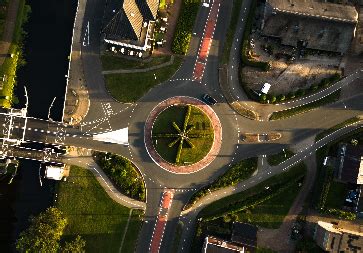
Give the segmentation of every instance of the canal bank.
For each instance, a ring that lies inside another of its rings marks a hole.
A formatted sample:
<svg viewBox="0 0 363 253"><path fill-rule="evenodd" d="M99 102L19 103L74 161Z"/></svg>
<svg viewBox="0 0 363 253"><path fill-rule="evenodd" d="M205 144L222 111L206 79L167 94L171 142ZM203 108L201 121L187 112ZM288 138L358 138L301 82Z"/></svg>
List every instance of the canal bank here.
<svg viewBox="0 0 363 253"><path fill-rule="evenodd" d="M20 101L19 108L25 105L24 86L27 87L29 98L28 116L46 119L48 118L49 108L54 98L56 98L50 110L50 117L55 120L61 120L62 116L66 84L66 77L68 69L72 32L77 2L76 0L56 0L44 1L28 0L27 4L31 6L32 11L29 17L28 23L23 27L26 33L23 51L26 64L17 73L17 84L16 93ZM55 184L53 181L43 180L43 186L40 186L39 177L39 163L21 160L21 164L18 175L12 185L7 185L7 181L0 182L0 229L0 252L9 252L14 251L14 243L17 236L28 224L29 215L36 215L52 204Z"/></svg>

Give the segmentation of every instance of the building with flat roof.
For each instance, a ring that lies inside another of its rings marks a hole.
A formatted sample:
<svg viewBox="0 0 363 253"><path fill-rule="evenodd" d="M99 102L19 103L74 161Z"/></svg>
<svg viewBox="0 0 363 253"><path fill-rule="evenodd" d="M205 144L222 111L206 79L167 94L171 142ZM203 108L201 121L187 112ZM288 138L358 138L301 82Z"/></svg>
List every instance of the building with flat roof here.
<svg viewBox="0 0 363 253"><path fill-rule="evenodd" d="M213 237L209 236L205 238L204 244L202 249L202 253L247 253L246 249L242 246L238 246L232 243Z"/></svg>
<svg viewBox="0 0 363 253"><path fill-rule="evenodd" d="M111 0L105 11L104 20L105 25L103 29L104 37L104 42L107 44L137 51L146 51L152 48L153 33L155 25L155 21L159 5L159 0L118 0L120 1Z"/></svg>
<svg viewBox="0 0 363 253"><path fill-rule="evenodd" d="M319 2L312 0L266 0L264 11L264 16L262 24L262 33L266 36L272 37L280 39L283 45L293 46L297 47L301 46L312 49L336 52L343 54L349 49L352 39L355 35L356 26L358 21L358 13L354 6L329 3L325 2Z"/></svg>
<svg viewBox="0 0 363 253"><path fill-rule="evenodd" d="M363 246L363 231L361 226L353 224L339 224L341 225L320 221L318 221L314 233L314 239L319 247L321 247L324 251L335 252L362 252Z"/></svg>
<svg viewBox="0 0 363 253"><path fill-rule="evenodd" d="M349 183L362 185L363 183L363 145L356 145L347 144L345 150L344 154L341 158L341 166L339 166L339 170L337 174L337 178L342 181L345 182Z"/></svg>

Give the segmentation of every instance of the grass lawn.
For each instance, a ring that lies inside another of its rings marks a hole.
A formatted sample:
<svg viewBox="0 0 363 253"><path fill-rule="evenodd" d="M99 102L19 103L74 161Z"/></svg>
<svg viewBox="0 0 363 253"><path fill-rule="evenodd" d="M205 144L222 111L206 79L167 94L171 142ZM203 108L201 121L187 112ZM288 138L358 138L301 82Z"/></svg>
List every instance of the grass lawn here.
<svg viewBox="0 0 363 253"><path fill-rule="evenodd" d="M267 160L268 164L272 166L276 166L288 159L292 157L294 154L291 150L287 149L283 149L285 150L281 150L279 153L267 156Z"/></svg>
<svg viewBox="0 0 363 253"><path fill-rule="evenodd" d="M250 206L250 207L243 210L251 209L249 219L251 223L273 228L278 227L289 209L300 188L297 183L302 179L306 172L306 167L302 162L293 167L288 171L272 177L247 190L227 197L214 202L203 209L198 215L198 221L192 247L192 252L197 252L201 248L206 234L228 239L230 240L232 223L233 220L248 220L243 216L240 208ZM264 188L269 185L269 189ZM269 196L273 196L270 198L265 198Z"/></svg>
<svg viewBox="0 0 363 253"><path fill-rule="evenodd" d="M171 56L156 56L149 58L151 59L144 60L140 60L136 59L132 60L113 55L107 55L101 55L100 59L101 59L103 70L129 69L140 69L147 68L162 64L170 61Z"/></svg>
<svg viewBox="0 0 363 253"><path fill-rule="evenodd" d="M233 39L238 21L240 11L243 0L233 0L233 5L231 18L229 26L227 32L224 48L222 60L222 64L227 64L229 60L229 57Z"/></svg>
<svg viewBox="0 0 363 253"><path fill-rule="evenodd" d="M281 225L283 220L287 214L292 204L300 191L301 187L299 187L297 181L295 184L291 185L279 194L249 210L240 212L237 213L240 221L251 223L261 227L277 229Z"/></svg>
<svg viewBox="0 0 363 253"><path fill-rule="evenodd" d="M289 169L289 170L278 175L276 175L266 180L251 188L241 192L221 199L212 203L203 209L199 214L200 217L208 217L217 215L225 213L225 210L233 206L237 203L245 201L248 198L255 195L260 192L263 192L268 185L271 189L271 186L276 185L280 185L282 186L304 175L306 170L305 165L301 163Z"/></svg>
<svg viewBox="0 0 363 253"><path fill-rule="evenodd" d="M91 172L85 169L74 166L72 166L68 180L65 182L60 182L58 186L58 199L55 205L63 212L68 222L64 235L65 239L71 239L80 234L86 241L86 252L118 252L129 214L130 209L118 204L111 199L109 197L100 185ZM121 252L134 252L134 249L141 223L140 219L141 211L133 210L132 216L126 236L124 246Z"/></svg>
<svg viewBox="0 0 363 253"><path fill-rule="evenodd" d="M345 183L338 182L334 181L332 181L330 185L329 192L327 196L326 202L325 204L326 208L328 208L341 209L343 205L345 197L346 197L348 191L347 186Z"/></svg>
<svg viewBox="0 0 363 253"><path fill-rule="evenodd" d="M148 92L152 88L156 85L161 83L171 78L178 69L182 62L183 58L181 57L175 57L173 64L159 69L143 73L118 74L106 75L105 76L106 87L112 96L117 100L121 102L135 102Z"/></svg>
<svg viewBox="0 0 363 253"><path fill-rule="evenodd" d="M199 109L197 107L191 106L191 111L187 126L187 131L191 126L195 127L186 135L190 136L190 140L194 147L193 149L185 140L181 152L180 159L178 164L191 164L199 161L207 155L213 143L213 130L209 118ZM172 106L163 111L157 118L154 123L153 129L153 143L156 150L162 158L171 163L176 163L176 159L178 151L179 142L169 148L169 144L179 138L177 137L155 137L154 135L161 134L178 134L178 132L173 125L174 121L181 131L183 131L183 127L188 108L187 106ZM193 138L193 136L202 135L211 135L201 138Z"/></svg>
<svg viewBox="0 0 363 253"><path fill-rule="evenodd" d="M306 112L319 107L322 106L335 102L339 99L340 95L340 90L337 90L331 94L321 99L298 107L292 108L286 110L275 112L270 116L269 120L277 120L291 117L298 114Z"/></svg>

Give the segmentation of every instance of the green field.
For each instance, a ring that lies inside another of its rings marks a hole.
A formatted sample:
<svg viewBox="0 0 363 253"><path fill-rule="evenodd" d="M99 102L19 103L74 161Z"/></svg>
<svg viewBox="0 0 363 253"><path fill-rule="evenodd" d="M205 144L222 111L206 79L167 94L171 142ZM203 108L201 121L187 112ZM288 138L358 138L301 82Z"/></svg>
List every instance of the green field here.
<svg viewBox="0 0 363 253"><path fill-rule="evenodd" d="M176 159L178 154L179 142L176 143L170 147L172 142L178 139L178 137L171 137L169 138L157 136L167 134L178 135L179 133L173 125L173 121L183 131L184 122L187 114L188 106L171 106L159 114L154 123L152 132L153 138L153 144L159 155L169 162L182 165L185 164L192 164L199 161L207 155L213 143L213 128L209 119L198 107L191 106L190 116L187 121L186 129L188 138L194 146L193 148L187 141L184 141L180 155L180 160ZM206 137L198 137L204 135Z"/></svg>
<svg viewBox="0 0 363 253"><path fill-rule="evenodd" d="M296 183L291 185L274 197L262 203L251 209L237 213L238 217L240 221L245 222L251 223L263 227L276 229L280 227L283 221L299 192L301 187L300 188L297 181Z"/></svg>
<svg viewBox="0 0 363 253"><path fill-rule="evenodd" d="M64 239L72 239L79 235L86 240L86 252L119 252L121 242L129 215L130 209L127 208L113 201L103 189L90 171L78 167L72 166L67 182L60 182L58 186L58 198L55 205L63 212L68 222L64 235ZM134 249L141 224L141 220L142 212L138 210L133 210L123 247L121 252L134 252Z"/></svg>
<svg viewBox="0 0 363 253"><path fill-rule="evenodd" d="M346 195L347 197L348 190L347 185L344 183L333 181L332 181L330 185L329 192L327 196L326 202L325 204L326 208L328 208L341 209L343 205Z"/></svg>
<svg viewBox="0 0 363 253"><path fill-rule="evenodd" d="M236 194L223 198L212 203L204 208L199 214L200 217L213 217L225 214L232 208L236 208L236 204L244 204L249 198L254 199L254 196L265 191L265 187L269 187L271 189L272 187L276 188L276 191L286 186L290 182L302 177L305 173L306 169L304 164L301 163L291 168L286 172L273 176L266 180L251 188ZM267 192L265 196L268 196Z"/></svg>
<svg viewBox="0 0 363 253"><path fill-rule="evenodd" d="M135 102L148 92L152 88L157 85L169 79L173 76L180 66L182 62L183 58L181 57L175 57L173 64L159 69L142 73L116 74L105 75L106 87L112 97L121 102Z"/></svg>

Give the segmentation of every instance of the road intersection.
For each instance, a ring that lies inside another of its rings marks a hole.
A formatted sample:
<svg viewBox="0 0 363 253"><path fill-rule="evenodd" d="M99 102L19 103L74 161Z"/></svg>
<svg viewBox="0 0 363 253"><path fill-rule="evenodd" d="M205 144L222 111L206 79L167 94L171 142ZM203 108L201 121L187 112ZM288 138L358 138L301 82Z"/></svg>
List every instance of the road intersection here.
<svg viewBox="0 0 363 253"><path fill-rule="evenodd" d="M313 144L314 136L323 129L329 128L347 119L362 114L363 104L362 90L359 85L355 95L338 102L292 118L273 122L255 121L239 116L226 102L218 80L219 58L222 52L224 39L228 25L232 1L221 1L219 14L209 51L208 61L205 66L203 78L197 81L193 80L194 67L208 17L209 9L201 7L197 18L190 47L183 64L171 79L155 87L134 104L125 104L115 101L106 90L99 57L100 47L100 35L103 11L106 0L82 0L79 7L83 16L80 32L89 36L89 42L81 46L81 61L85 83L90 101L89 110L78 128L66 127L63 140L64 144L117 153L130 159L140 170L144 177L147 190L147 200L144 223L138 238L137 252L145 252L149 250L152 236L159 210L160 199L166 188L174 191L173 200L168 213L164 236L161 241L160 252L170 252L177 223L179 219L186 225L182 235L179 252L187 252L193 235L193 227L197 214L203 207L217 199L246 189L264 180L289 168L295 164L313 155L317 148L354 129L361 126L362 122L337 131L318 142ZM209 166L197 173L180 175L168 172L158 167L149 156L144 145L144 126L151 109L164 100L174 96L187 96L197 98L204 93L208 93L216 97L219 103L213 107L221 122L223 130L223 140L220 152ZM279 166L262 169L253 177L235 186L214 192L199 201L193 208L182 213L182 209L194 191L209 183L222 174L235 162L249 157L266 155L275 153L288 146L293 146L297 154ZM238 27L232 46L228 70L230 80L229 86L238 101L255 106L242 91L238 82L238 71L241 40L251 0L245 0L242 5ZM113 130L129 127L129 147L93 141L92 135ZM277 141L266 143L244 143L241 139L241 133L269 133L278 131L283 137ZM356 74L346 77L342 82L306 99L312 101L331 92L337 88L349 89L362 75L359 69ZM45 122L30 120L26 136L28 140L44 139L44 134L33 129L43 129ZM287 104L264 106L262 110L268 114L273 110L290 107L308 101L300 100ZM56 135L58 124L50 124L47 142L52 142Z"/></svg>

